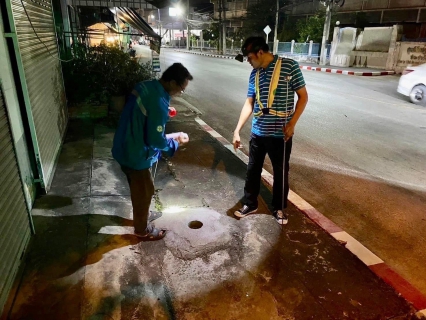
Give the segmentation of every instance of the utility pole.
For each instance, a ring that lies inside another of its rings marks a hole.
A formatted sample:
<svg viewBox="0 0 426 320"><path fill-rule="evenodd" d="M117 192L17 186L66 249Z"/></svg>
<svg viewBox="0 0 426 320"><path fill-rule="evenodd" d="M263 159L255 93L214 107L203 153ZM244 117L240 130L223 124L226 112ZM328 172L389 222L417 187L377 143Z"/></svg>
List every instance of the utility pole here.
<svg viewBox="0 0 426 320"><path fill-rule="evenodd" d="M158 17L158 24L159 24L158 26L159 34L161 38L160 39L160 45L161 47L162 39L162 26L160 13L160 9L157 9Z"/></svg>
<svg viewBox="0 0 426 320"><path fill-rule="evenodd" d="M223 17L222 34L222 50L224 55L226 55L226 15L225 0L222 0Z"/></svg>
<svg viewBox="0 0 426 320"><path fill-rule="evenodd" d="M187 50L189 50L190 44L190 38L189 21L189 11L190 9L189 4L189 0L187 0L187 14L186 18L187 32L186 51Z"/></svg>
<svg viewBox="0 0 426 320"><path fill-rule="evenodd" d="M275 24L274 33L273 54L275 55L277 52L277 31L278 27L279 13L279 0L277 0L276 3L276 15Z"/></svg>
<svg viewBox="0 0 426 320"><path fill-rule="evenodd" d="M321 50L320 65L326 65L327 61L327 51L326 47L329 37L330 29L331 17L334 4L340 7L344 6L345 0L320 0L321 3L325 6L326 6L326 14L323 32L322 43Z"/></svg>
<svg viewBox="0 0 426 320"><path fill-rule="evenodd" d="M322 43L321 50L320 65L326 65L327 61L327 52L326 45L328 41L329 37L330 26L331 20L331 12L333 5L333 1L327 1L327 3L325 3L326 7L326 14L323 32Z"/></svg>
<svg viewBox="0 0 426 320"><path fill-rule="evenodd" d="M219 8L219 39L218 44L219 54L222 54L221 46L222 46L222 13L222 0L218 0Z"/></svg>

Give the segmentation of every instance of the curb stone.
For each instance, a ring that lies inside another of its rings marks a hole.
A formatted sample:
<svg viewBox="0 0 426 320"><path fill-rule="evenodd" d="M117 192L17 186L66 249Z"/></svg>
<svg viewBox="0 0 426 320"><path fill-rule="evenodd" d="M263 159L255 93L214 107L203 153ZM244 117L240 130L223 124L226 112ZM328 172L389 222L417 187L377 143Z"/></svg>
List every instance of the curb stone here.
<svg viewBox="0 0 426 320"><path fill-rule="evenodd" d="M317 71L331 73L348 75L363 76L375 76L394 75L396 71L382 71L364 72L352 71L336 69L328 68L317 67L307 66L300 66L300 69L305 70Z"/></svg>
<svg viewBox="0 0 426 320"><path fill-rule="evenodd" d="M396 75L395 71L378 71L364 72L344 70L331 68L316 67L300 65L300 69L314 71L330 73L347 75L362 76L375 76ZM205 53L188 51L178 50L174 50L174 51L199 55L210 57L228 59L235 59L235 56L229 56L214 54Z"/></svg>

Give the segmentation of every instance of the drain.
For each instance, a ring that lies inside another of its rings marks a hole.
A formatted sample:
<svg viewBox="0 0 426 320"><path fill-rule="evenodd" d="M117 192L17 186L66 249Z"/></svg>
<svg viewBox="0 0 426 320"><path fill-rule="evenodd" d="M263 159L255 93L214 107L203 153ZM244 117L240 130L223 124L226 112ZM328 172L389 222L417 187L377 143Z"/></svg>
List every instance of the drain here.
<svg viewBox="0 0 426 320"><path fill-rule="evenodd" d="M189 221L188 227L192 229L200 229L203 225L204 224L200 221L195 220L190 222Z"/></svg>

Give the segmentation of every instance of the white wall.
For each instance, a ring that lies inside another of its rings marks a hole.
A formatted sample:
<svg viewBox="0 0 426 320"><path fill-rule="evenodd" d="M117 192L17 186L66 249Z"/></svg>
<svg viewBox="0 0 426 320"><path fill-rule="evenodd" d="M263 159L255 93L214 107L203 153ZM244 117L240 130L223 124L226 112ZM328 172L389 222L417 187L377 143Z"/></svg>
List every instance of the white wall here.
<svg viewBox="0 0 426 320"><path fill-rule="evenodd" d="M361 51L382 52L388 52L390 45L392 35L393 27L373 27L364 29L361 44L357 46L357 50Z"/></svg>
<svg viewBox="0 0 426 320"><path fill-rule="evenodd" d="M407 66L414 66L426 63L426 43L408 42L396 42L396 49L394 53L394 68L397 73L401 73Z"/></svg>
<svg viewBox="0 0 426 320"><path fill-rule="evenodd" d="M351 53L355 46L356 33L357 33L355 28L343 28L335 27L334 33L331 52L330 65L334 66L347 67L350 65L350 59Z"/></svg>

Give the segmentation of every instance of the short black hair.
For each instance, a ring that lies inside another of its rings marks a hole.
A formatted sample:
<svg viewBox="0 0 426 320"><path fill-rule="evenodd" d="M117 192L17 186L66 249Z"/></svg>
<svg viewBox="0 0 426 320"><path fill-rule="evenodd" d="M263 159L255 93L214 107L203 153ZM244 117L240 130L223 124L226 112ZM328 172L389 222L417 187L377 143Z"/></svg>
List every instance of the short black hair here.
<svg viewBox="0 0 426 320"><path fill-rule="evenodd" d="M193 80L193 77L185 67L180 63L175 63L165 70L161 77L161 79L167 82L169 82L173 80L179 85L183 85L185 82L185 80Z"/></svg>
<svg viewBox="0 0 426 320"><path fill-rule="evenodd" d="M242 46L241 50L244 56L246 56L250 53L256 53L260 50L262 50L265 52L269 52L269 46L266 42L265 38L258 36L254 36L247 38Z"/></svg>

